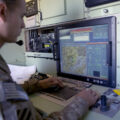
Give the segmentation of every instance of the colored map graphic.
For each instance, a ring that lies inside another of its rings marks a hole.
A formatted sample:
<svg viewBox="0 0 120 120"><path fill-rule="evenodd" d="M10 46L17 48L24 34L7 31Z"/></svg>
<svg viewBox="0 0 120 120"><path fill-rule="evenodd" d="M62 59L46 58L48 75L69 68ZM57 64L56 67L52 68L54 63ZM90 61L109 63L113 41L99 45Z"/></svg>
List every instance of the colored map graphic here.
<svg viewBox="0 0 120 120"><path fill-rule="evenodd" d="M85 75L87 71L86 68L86 47L84 46L78 46L80 47L74 46L63 46L62 49L62 56L61 54L62 58L62 71L66 72L67 71L68 73L72 73L77 74Z"/></svg>

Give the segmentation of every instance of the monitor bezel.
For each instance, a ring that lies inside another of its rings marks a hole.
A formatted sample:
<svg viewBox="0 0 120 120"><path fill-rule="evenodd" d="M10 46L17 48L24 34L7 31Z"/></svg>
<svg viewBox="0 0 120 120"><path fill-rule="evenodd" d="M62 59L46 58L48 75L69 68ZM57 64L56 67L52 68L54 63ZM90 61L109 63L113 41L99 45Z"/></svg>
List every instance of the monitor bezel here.
<svg viewBox="0 0 120 120"><path fill-rule="evenodd" d="M61 25L56 28L56 40L58 44L57 51L56 55L58 60L57 61L57 75L60 76L68 78L70 78L82 81L93 83L99 85L106 86L114 88L116 87L116 18L115 16L111 16L111 17L98 18L94 19L85 20L74 22L75 23L63 24ZM59 30L66 29L74 28L79 27L84 27L98 25L105 25L103 24L108 24L109 32L108 30L109 36L108 34L109 38L109 42L111 45L110 49L111 53L107 56L109 59L109 80L103 80L95 78L94 79L90 77L89 79L89 77L81 76L70 74L65 73L61 72L60 59L60 52L59 35Z"/></svg>
<svg viewBox="0 0 120 120"><path fill-rule="evenodd" d="M110 3L120 1L118 0L100 0L102 1L98 0L99 1L94 0L90 1L92 0L85 0L85 6L88 7L88 8L97 6Z"/></svg>

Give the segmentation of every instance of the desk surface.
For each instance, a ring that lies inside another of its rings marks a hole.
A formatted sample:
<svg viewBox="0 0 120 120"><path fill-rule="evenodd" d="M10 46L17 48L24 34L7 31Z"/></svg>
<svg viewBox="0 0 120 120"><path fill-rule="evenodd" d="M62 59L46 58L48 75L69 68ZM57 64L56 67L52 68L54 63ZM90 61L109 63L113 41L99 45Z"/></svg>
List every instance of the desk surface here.
<svg viewBox="0 0 120 120"><path fill-rule="evenodd" d="M48 114L52 113L53 112L62 110L64 107L65 106L56 103L52 101L51 101L48 99L44 97L40 93L36 93L36 94L30 96L30 98L33 103L35 107L43 111ZM119 120L120 118L120 111L112 118L106 116L92 111L89 111L85 116L83 120ZM107 87L103 87L94 85L93 87L92 85L92 89L96 90L101 94L108 89Z"/></svg>

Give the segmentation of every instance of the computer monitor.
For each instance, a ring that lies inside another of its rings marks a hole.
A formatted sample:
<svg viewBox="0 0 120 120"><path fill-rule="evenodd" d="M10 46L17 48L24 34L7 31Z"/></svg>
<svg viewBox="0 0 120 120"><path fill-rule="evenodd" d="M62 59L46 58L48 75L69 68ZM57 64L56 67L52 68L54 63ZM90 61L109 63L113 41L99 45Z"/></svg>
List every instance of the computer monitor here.
<svg viewBox="0 0 120 120"><path fill-rule="evenodd" d="M109 3L118 1L120 0L85 0L85 6L88 7L92 7L100 5Z"/></svg>
<svg viewBox="0 0 120 120"><path fill-rule="evenodd" d="M70 78L89 82L105 86L114 87L116 87L116 26L116 18L112 16L113 17L108 17L95 19L79 21L72 23L66 24L59 26L58 27L56 31L56 38L58 43L57 56L58 59L57 64L57 72L58 76L66 77Z"/></svg>

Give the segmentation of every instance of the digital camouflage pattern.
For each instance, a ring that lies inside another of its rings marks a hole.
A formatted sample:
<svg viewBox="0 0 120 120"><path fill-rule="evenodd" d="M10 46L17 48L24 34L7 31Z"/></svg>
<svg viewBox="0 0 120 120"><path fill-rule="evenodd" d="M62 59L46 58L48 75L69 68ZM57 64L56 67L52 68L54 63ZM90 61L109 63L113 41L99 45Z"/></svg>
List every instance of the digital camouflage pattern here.
<svg viewBox="0 0 120 120"><path fill-rule="evenodd" d="M78 120L78 118L82 119L82 116L86 113L88 109L88 105L82 98L78 97L76 97L69 105L65 107L62 111L53 113L46 118L44 119L47 120ZM36 87L39 79L40 80L47 78L47 76L43 76L45 77L38 75L34 74L36 75L31 76L30 80L24 83L26 84L22 85L23 88L29 93L31 93L36 92L41 90L41 89ZM12 81L12 79L10 75L10 71L6 63L0 55L0 80L5 81ZM42 116L38 115L39 117L35 119L38 120L43 120Z"/></svg>

